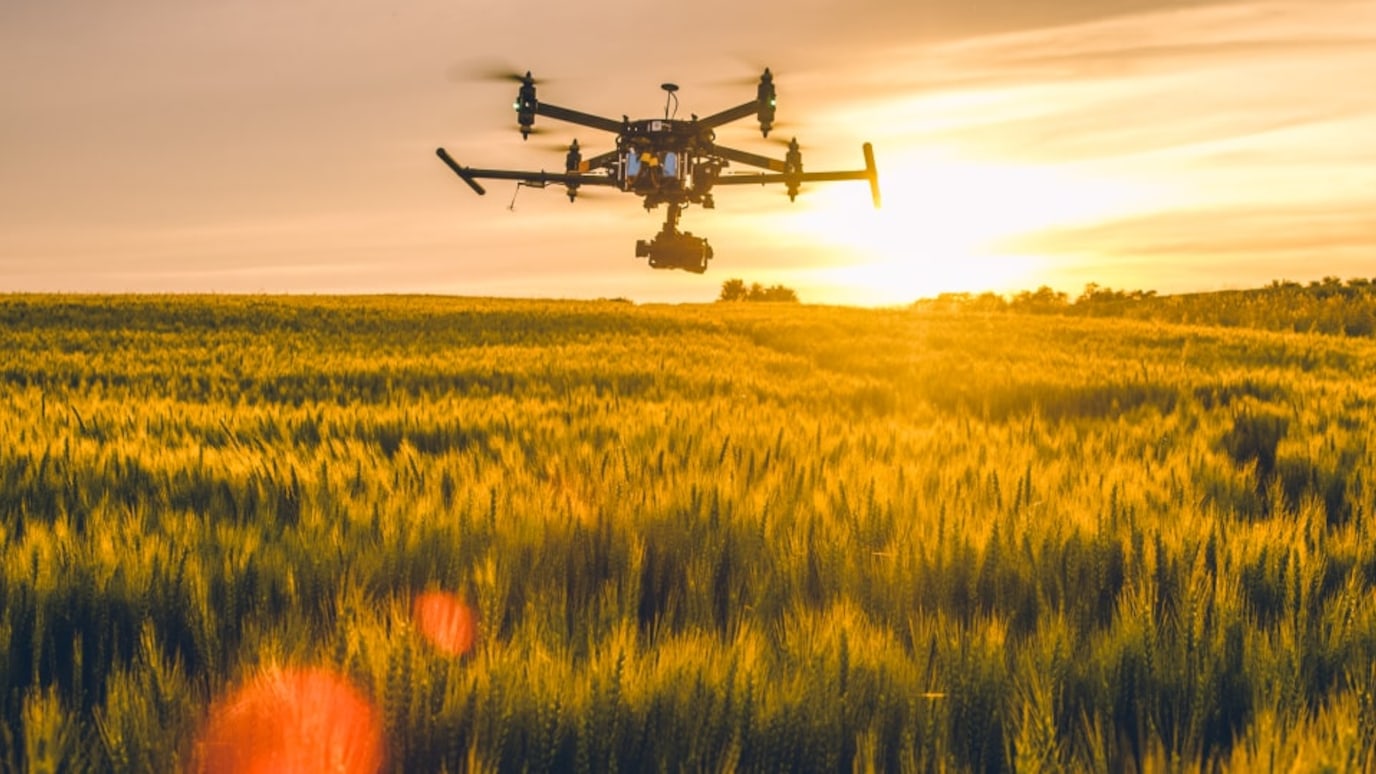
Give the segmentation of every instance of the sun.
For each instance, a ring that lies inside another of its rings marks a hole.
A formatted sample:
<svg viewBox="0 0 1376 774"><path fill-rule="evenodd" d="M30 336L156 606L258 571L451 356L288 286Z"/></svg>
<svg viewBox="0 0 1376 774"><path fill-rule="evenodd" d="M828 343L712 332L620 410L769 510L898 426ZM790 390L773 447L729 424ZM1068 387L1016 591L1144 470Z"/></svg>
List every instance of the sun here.
<svg viewBox="0 0 1376 774"><path fill-rule="evenodd" d="M1018 236L1054 228L1091 223L1131 211L1140 204L1145 192L1124 182L1093 177L1063 168L972 160L951 156L908 154L879 160L883 207L875 211L868 198L847 186L835 185L808 190L787 225L830 252L829 264L805 269L794 281L815 291L807 297L830 302L875 305L903 303L944 292L1010 292L1047 283L1055 256L1022 253L1012 247Z"/></svg>

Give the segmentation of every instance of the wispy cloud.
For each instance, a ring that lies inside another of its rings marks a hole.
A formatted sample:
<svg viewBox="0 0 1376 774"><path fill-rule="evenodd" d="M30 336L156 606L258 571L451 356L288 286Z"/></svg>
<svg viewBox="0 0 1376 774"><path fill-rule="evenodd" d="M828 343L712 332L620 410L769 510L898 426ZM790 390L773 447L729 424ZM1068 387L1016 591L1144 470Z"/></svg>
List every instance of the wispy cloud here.
<svg viewBox="0 0 1376 774"><path fill-rule="evenodd" d="M1285 207L1262 207L1197 209L1157 212L1083 228L1033 235L1023 241L1024 248L1053 240L1063 245L1076 242L1092 244L1100 250L1158 257L1176 255L1196 258L1205 255L1248 256L1273 253L1321 252L1329 248L1364 249L1376 242L1376 221L1369 206L1351 204L1344 206L1320 205Z"/></svg>
<svg viewBox="0 0 1376 774"><path fill-rule="evenodd" d="M922 148L975 166L1059 170L1154 193L1134 199L1127 210L1099 213L1093 222L1052 220L1001 238L995 250L1044 256L1049 280L1083 275L1092 260L1104 270L1098 281L1127 281L1139 286L1258 283L1283 274L1339 273L1361 268L1357 254L1376 259L1376 95L1364 74L1376 72L1376 2L1348 0L1259 2L1154 11L1063 26L984 36L887 52L905 62L907 98L881 99L868 90L849 107L860 123L887 128L886 145ZM921 175L921 163L906 172ZM1002 197L991 190L990 205Z"/></svg>
<svg viewBox="0 0 1376 774"><path fill-rule="evenodd" d="M1376 113L1376 100L1362 75L1376 68L1376 2L1310 2L1256 3L1150 13L1071 26L999 35L885 53L905 66L873 71L870 87L882 87L884 99L910 93L896 113L910 137L958 143L984 153L1011 155L1022 161L1063 161L1114 153L1138 153L1166 146L1203 142L1307 122ZM887 103L874 112L894 109Z"/></svg>

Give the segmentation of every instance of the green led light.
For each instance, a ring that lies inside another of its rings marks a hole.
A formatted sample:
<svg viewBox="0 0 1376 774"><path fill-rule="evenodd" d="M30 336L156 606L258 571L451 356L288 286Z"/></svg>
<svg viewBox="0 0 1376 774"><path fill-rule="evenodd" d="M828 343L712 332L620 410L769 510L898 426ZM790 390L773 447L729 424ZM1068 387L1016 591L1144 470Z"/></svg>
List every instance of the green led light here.
<svg viewBox="0 0 1376 774"><path fill-rule="evenodd" d="M513 103L513 108L518 111L520 110L520 104L519 100L514 102Z"/></svg>

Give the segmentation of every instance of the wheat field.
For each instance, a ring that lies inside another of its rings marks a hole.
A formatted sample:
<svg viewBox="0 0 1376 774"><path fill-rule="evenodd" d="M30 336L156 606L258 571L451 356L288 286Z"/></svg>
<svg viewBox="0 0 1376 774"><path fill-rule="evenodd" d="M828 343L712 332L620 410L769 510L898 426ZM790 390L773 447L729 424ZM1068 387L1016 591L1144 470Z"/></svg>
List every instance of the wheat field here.
<svg viewBox="0 0 1376 774"><path fill-rule="evenodd" d="M16 771L205 771L203 733L218 698L272 669L303 668L338 676L377 713L384 771L578 770L1358 770L1376 767L1376 542L1370 539L1376 495L1376 341L1301 333L1010 312L874 310L762 304L683 306L397 297L0 296L0 764ZM448 592L473 610L477 638L455 653L422 636L417 594Z"/></svg>

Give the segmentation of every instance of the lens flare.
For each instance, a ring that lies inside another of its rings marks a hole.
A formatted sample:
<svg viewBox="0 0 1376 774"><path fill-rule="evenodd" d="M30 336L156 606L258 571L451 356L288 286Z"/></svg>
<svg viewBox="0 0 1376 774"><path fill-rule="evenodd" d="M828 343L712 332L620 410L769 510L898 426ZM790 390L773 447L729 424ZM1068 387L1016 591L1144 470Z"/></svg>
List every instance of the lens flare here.
<svg viewBox="0 0 1376 774"><path fill-rule="evenodd" d="M471 650L477 638L477 617L471 607L452 593L440 591L427 591L416 596L413 605L413 616L420 631L435 647L448 654L457 656L465 654Z"/></svg>
<svg viewBox="0 0 1376 774"><path fill-rule="evenodd" d="M374 774L383 764L383 736L380 714L350 683L326 670L312 669L269 669L212 706L208 721L196 744L190 771L199 774L305 774L309 772L338 772L344 774Z"/></svg>

